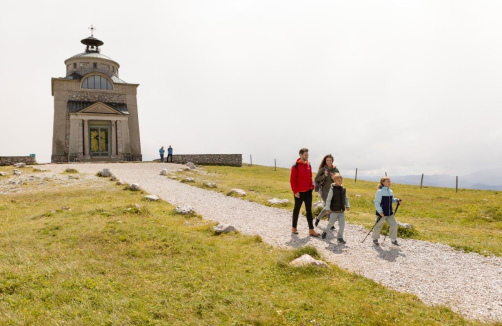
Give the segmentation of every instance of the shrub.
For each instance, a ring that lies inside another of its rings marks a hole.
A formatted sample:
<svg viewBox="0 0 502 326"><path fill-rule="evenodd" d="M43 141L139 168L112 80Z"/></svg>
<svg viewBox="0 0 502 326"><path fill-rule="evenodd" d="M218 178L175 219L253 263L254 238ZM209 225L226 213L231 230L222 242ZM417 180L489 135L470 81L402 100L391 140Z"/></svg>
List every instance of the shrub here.
<svg viewBox="0 0 502 326"><path fill-rule="evenodd" d="M63 172L68 173L79 173L79 171L75 169L71 168L68 168Z"/></svg>

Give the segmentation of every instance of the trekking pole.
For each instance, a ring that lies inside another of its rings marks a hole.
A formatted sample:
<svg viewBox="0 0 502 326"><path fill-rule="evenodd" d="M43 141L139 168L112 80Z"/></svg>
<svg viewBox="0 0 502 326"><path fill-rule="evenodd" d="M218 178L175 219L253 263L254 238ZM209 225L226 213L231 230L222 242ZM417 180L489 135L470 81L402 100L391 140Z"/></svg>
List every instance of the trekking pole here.
<svg viewBox="0 0 502 326"><path fill-rule="evenodd" d="M400 203L400 200L397 204L396 208L394 212L394 218L397 213L397 211L399 207ZM386 234L384 237L384 241L383 239L384 243L386 239Z"/></svg>
<svg viewBox="0 0 502 326"><path fill-rule="evenodd" d="M371 229L361 243L365 243L364 242L369 235L373 230L376 225L382 217L383 216L379 216L373 227Z"/></svg>

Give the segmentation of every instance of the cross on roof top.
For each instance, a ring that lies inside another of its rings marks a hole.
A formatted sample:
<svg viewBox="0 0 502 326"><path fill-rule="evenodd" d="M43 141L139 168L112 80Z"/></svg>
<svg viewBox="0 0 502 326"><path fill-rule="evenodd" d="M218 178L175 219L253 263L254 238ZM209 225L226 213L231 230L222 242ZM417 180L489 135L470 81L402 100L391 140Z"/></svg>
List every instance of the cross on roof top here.
<svg viewBox="0 0 502 326"><path fill-rule="evenodd" d="M93 37L93 34L94 30L97 30L97 28L94 28L92 24L91 25L88 29L92 30L91 31L91 37Z"/></svg>

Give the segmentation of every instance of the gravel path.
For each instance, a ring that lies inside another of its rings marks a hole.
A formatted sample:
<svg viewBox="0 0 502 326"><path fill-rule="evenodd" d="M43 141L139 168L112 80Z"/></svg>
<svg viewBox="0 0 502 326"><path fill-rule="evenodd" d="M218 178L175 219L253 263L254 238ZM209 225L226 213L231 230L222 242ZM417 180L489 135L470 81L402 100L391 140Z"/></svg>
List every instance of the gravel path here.
<svg viewBox="0 0 502 326"><path fill-rule="evenodd" d="M467 318L485 321L502 321L502 258L494 257L486 257L473 253L464 253L454 250L449 246L416 240L402 239L400 247L391 246L389 239L380 247L374 247L369 236L364 244L360 244L367 232L363 227L347 224L345 232L347 245L337 245L334 234L329 233L326 240L309 237L306 219L299 219L299 235L291 235L291 212L282 209L274 208L190 186L159 175L161 168L175 170L182 166L174 164L161 165L157 163L113 163L111 164L91 164L47 165L43 167L60 173L69 166L82 172L94 174L99 170L106 167L121 179L129 183L139 183L144 190L161 198L174 205L189 204L206 219L231 224L244 234L260 235L264 241L275 246L288 248L302 246L308 244L316 247L325 259L343 268L350 270L396 290L415 294L424 302L431 305L441 304L450 307ZM320 226L324 226L325 221L321 221Z"/></svg>

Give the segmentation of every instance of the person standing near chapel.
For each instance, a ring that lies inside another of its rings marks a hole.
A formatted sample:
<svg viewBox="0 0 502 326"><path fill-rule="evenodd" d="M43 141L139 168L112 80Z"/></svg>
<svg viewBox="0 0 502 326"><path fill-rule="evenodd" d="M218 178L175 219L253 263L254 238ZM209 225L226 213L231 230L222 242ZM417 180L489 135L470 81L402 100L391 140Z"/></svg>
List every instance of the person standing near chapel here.
<svg viewBox="0 0 502 326"><path fill-rule="evenodd" d="M169 145L168 150L168 155L166 160L166 164L169 160L169 158L171 158L171 162L172 164L173 156L173 147L172 149L171 145Z"/></svg>
<svg viewBox="0 0 502 326"><path fill-rule="evenodd" d="M163 163L164 161L164 154L165 152L164 147L163 145L159 151L160 157L160 162Z"/></svg>
<svg viewBox="0 0 502 326"><path fill-rule="evenodd" d="M298 234L297 225L299 215L302 204L305 203L307 221L309 228L309 235L316 237L320 235L314 231L312 208L312 193L314 189L314 184L312 180L312 169L308 160L309 154L307 148L302 148L299 152L300 157L292 167L291 169L290 182L292 190L294 194L294 200L295 202L292 219L292 234Z"/></svg>

